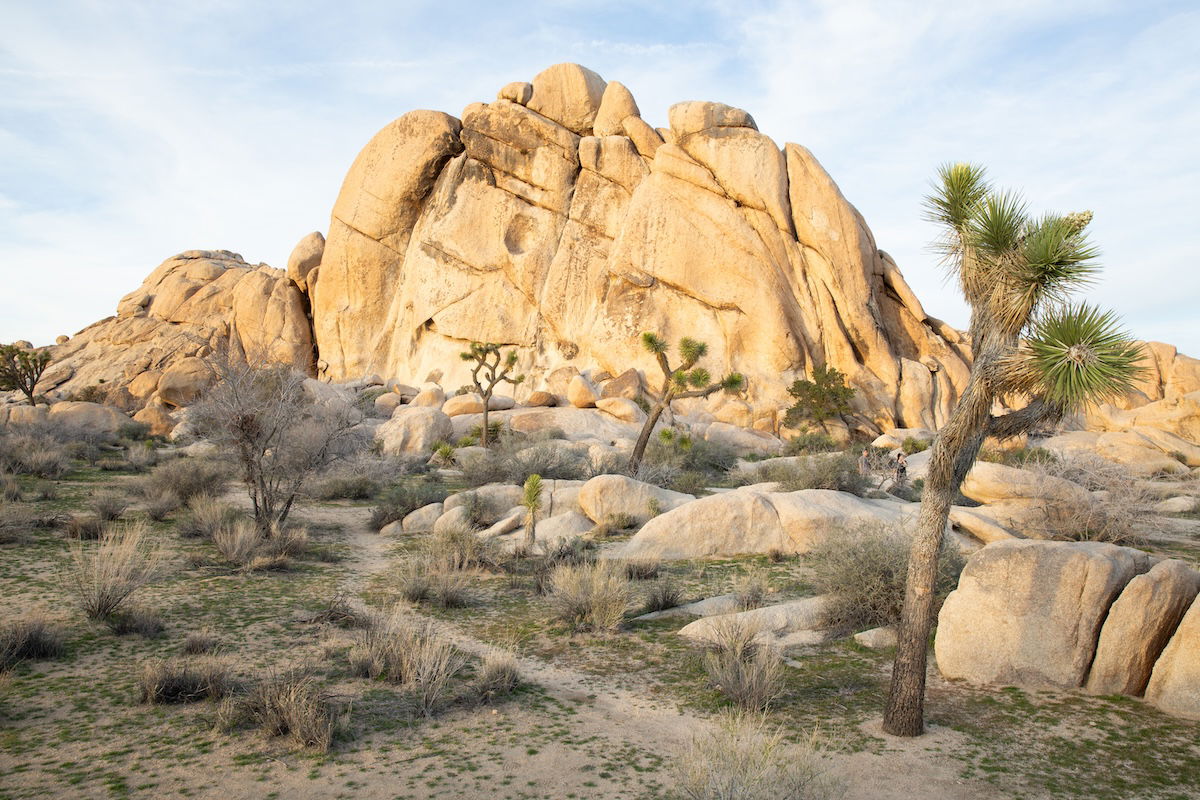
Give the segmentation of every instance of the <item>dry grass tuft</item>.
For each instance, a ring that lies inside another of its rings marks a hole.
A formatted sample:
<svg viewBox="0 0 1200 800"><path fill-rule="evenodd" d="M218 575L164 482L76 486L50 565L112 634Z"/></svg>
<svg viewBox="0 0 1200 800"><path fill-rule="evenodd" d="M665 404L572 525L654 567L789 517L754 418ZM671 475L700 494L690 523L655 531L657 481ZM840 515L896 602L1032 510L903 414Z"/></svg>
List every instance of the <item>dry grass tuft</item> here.
<svg viewBox="0 0 1200 800"><path fill-rule="evenodd" d="M198 631L192 631L187 634L181 646L181 651L186 655L200 655L212 653L220 648L220 640L211 628L205 628Z"/></svg>
<svg viewBox="0 0 1200 800"><path fill-rule="evenodd" d="M222 559L229 563L243 568L249 566L257 554L263 538L258 528L252 521L243 519L229 524L220 525L212 534L212 540Z"/></svg>
<svg viewBox="0 0 1200 800"><path fill-rule="evenodd" d="M470 580L465 574L448 568L441 563L426 556L413 558L402 565L397 575L397 584L401 594L407 601L414 603L430 603L441 608L456 608L468 606L472 600L469 590Z"/></svg>
<svg viewBox="0 0 1200 800"><path fill-rule="evenodd" d="M120 519L128 507L129 503L125 497L115 492L100 492L93 497L89 505L94 514L102 521L109 522Z"/></svg>
<svg viewBox="0 0 1200 800"><path fill-rule="evenodd" d="M152 610L139 606L133 606L114 613L105 618L105 623L113 633L119 636L134 634L147 638L156 638L164 632L166 628L165 622L161 616Z"/></svg>
<svg viewBox="0 0 1200 800"><path fill-rule="evenodd" d="M145 497L144 507L148 518L157 522L163 521L180 508L181 502L178 496L174 492L167 490L161 490Z"/></svg>
<svg viewBox="0 0 1200 800"><path fill-rule="evenodd" d="M595 632L613 631L621 624L632 600L632 587L620 567L606 562L587 564L558 566L551 575L549 599L553 615L576 631L589 630Z"/></svg>
<svg viewBox="0 0 1200 800"><path fill-rule="evenodd" d="M287 736L300 746L326 753L331 747L339 724L340 710L332 696L322 690L313 676L305 670L294 670L268 676L252 686L244 696L227 698L218 711L218 726L229 730L251 724L270 736Z"/></svg>
<svg viewBox="0 0 1200 800"><path fill-rule="evenodd" d="M177 531L180 536L186 538L210 538L222 527L236 521L241 516L237 509L206 494L199 494L191 497L187 502L188 513L177 523Z"/></svg>
<svg viewBox="0 0 1200 800"><path fill-rule="evenodd" d="M93 515L83 516L73 516L66 521L65 528L67 536L72 539L93 541L101 538L106 528L104 522L98 517Z"/></svg>
<svg viewBox="0 0 1200 800"><path fill-rule="evenodd" d="M198 458L176 458L160 464L138 482L137 487L142 496L149 496L166 491L174 492L184 504L201 495L219 496L228 482L229 474L227 466L223 463L212 459Z"/></svg>
<svg viewBox="0 0 1200 800"><path fill-rule="evenodd" d="M650 580L658 577L662 567L660 559L651 557L643 557L624 560L625 576L631 580Z"/></svg>
<svg viewBox="0 0 1200 800"><path fill-rule="evenodd" d="M500 697L510 694L517 688L521 681L518 663L514 654L505 650L491 650L483 658L475 678L475 688L482 702L490 702Z"/></svg>
<svg viewBox="0 0 1200 800"><path fill-rule="evenodd" d="M431 716L452 679L466 663L466 657L445 638L431 622L398 609L373 627L365 631L348 655L351 671L358 676L384 680L415 689L420 709L424 716Z"/></svg>
<svg viewBox="0 0 1200 800"><path fill-rule="evenodd" d="M736 596L738 607L743 610L749 610L761 607L770 589L766 573L756 569L746 569L734 578L733 585L733 592Z"/></svg>
<svg viewBox="0 0 1200 800"><path fill-rule="evenodd" d="M69 548L70 562L66 577L85 613L91 618L102 619L111 616L135 593L154 580L160 574L164 561L164 552L151 542L149 529L145 522L135 522L105 531L97 545L89 545L79 541L73 542Z"/></svg>
<svg viewBox="0 0 1200 800"><path fill-rule="evenodd" d="M35 612L0 625L0 672L9 670L21 661L54 658L61 656L65 651L65 631L57 624L51 621L43 614Z"/></svg>
<svg viewBox="0 0 1200 800"><path fill-rule="evenodd" d="M176 704L223 698L233 692L234 684L228 663L214 658L175 658L151 660L144 665L139 680L139 699L141 703L160 704Z"/></svg>
<svg viewBox="0 0 1200 800"><path fill-rule="evenodd" d="M680 605L683 597L683 589L668 578L652 583L646 595L642 613L649 613L666 610Z"/></svg>
<svg viewBox="0 0 1200 800"><path fill-rule="evenodd" d="M731 616L714 620L713 633L704 653L704 666L711 683L740 708L750 711L763 711L781 694L783 672L781 656L775 648L757 641L758 627Z"/></svg>

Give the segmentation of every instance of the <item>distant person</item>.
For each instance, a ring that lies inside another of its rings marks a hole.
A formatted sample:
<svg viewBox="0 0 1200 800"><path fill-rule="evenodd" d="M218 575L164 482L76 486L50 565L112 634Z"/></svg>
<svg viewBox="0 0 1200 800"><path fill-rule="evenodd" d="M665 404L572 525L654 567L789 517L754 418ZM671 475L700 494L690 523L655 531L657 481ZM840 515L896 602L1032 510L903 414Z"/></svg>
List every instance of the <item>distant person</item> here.
<svg viewBox="0 0 1200 800"><path fill-rule="evenodd" d="M870 470L870 463L869 452L867 448L863 448L858 460L858 470L861 475L867 475Z"/></svg>
<svg viewBox="0 0 1200 800"><path fill-rule="evenodd" d="M895 482L897 486L904 486L907 474L907 455L902 451L896 456L895 475Z"/></svg>

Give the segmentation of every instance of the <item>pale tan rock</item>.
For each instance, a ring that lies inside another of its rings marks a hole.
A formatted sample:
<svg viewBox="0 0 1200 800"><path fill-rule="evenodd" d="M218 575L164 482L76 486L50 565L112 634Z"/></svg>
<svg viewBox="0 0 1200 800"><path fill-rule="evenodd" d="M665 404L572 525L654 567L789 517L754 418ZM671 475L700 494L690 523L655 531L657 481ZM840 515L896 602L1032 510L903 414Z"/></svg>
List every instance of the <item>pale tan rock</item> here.
<svg viewBox="0 0 1200 800"><path fill-rule="evenodd" d="M640 155L645 159L653 159L658 148L664 143L662 138L655 129L639 117L631 116L622 121L622 131L632 142Z"/></svg>
<svg viewBox="0 0 1200 800"><path fill-rule="evenodd" d="M612 81L607 83L602 96L600 105L593 123L593 129L596 136L625 135L623 124L628 117L640 118L640 111L629 89L617 81Z"/></svg>
<svg viewBox="0 0 1200 800"><path fill-rule="evenodd" d="M508 484L493 483L451 495L444 501L444 512L449 512L466 504L473 497L478 499L482 505L482 522L486 525L491 525L520 503L522 498L522 487Z"/></svg>
<svg viewBox="0 0 1200 800"><path fill-rule="evenodd" d="M1088 507L1091 503L1090 493L1083 487L1068 480L1054 476L1035 473L1031 471L992 462L977 461L968 473L962 484L961 491L967 498L986 504L1009 500L1038 499L1075 507Z"/></svg>
<svg viewBox="0 0 1200 800"><path fill-rule="evenodd" d="M203 359L192 357L176 362L162 373L157 386L157 394L165 404L177 407L188 405L198 399L214 378L214 373Z"/></svg>
<svg viewBox="0 0 1200 800"><path fill-rule="evenodd" d="M497 99L510 101L522 105L527 105L533 94L533 85L527 82L522 82L518 81L507 84L501 88L497 95Z"/></svg>
<svg viewBox="0 0 1200 800"><path fill-rule="evenodd" d="M620 397L635 400L643 395L643 387L641 375L636 369L630 368L603 384L601 388L601 398L608 398Z"/></svg>
<svg viewBox="0 0 1200 800"><path fill-rule="evenodd" d="M576 511L566 511L566 512L538 520L535 525L535 541L548 544L583 535L589 532L594 527L592 521L582 514Z"/></svg>
<svg viewBox="0 0 1200 800"><path fill-rule="evenodd" d="M377 412L385 416L389 416L403 405L403 399L400 394L393 392L385 392L375 399L373 404Z"/></svg>
<svg viewBox="0 0 1200 800"><path fill-rule="evenodd" d="M130 418L113 407L87 402L62 401L49 405L47 419L52 425L86 432L112 435L117 433L122 425L128 423Z"/></svg>
<svg viewBox="0 0 1200 800"><path fill-rule="evenodd" d="M579 158L581 168L593 172L618 185L627 192L632 193L636 187L649 173L649 169L634 147L633 143L623 136L606 136L602 137L584 137L580 139ZM578 211L573 212L573 216L582 219L598 212L584 208L582 202ZM596 200L607 199L602 190L595 188ZM580 184L584 188L590 186L581 179ZM607 226L608 220L603 218L601 222ZM619 224L619 220L612 220L613 224ZM593 198L586 198L590 204ZM604 217L604 212L599 212L600 216Z"/></svg>
<svg viewBox="0 0 1200 800"><path fill-rule="evenodd" d="M957 506L953 506L950 513L950 522L954 529L964 533L985 544L1027 537L1007 527L996 520L985 511Z"/></svg>
<svg viewBox="0 0 1200 800"><path fill-rule="evenodd" d="M445 395L441 387L435 385L423 389L415 395L408 405L412 406L440 408L446 401Z"/></svg>
<svg viewBox="0 0 1200 800"><path fill-rule="evenodd" d="M577 64L569 63L560 63L543 70L532 81L532 95L527 104L530 109L580 135L590 134L604 95L606 83L598 74Z"/></svg>
<svg viewBox="0 0 1200 800"><path fill-rule="evenodd" d="M714 642L723 626L734 620L756 631L756 640L765 643L774 643L798 632L818 630L825 627L831 598L824 596L816 596L725 615L707 616L686 625L678 632L683 637L704 642Z"/></svg>
<svg viewBox="0 0 1200 800"><path fill-rule="evenodd" d="M600 392L593 383L582 375L576 375L571 378L567 388L567 397L572 406L579 408L594 408L600 398Z"/></svg>
<svg viewBox="0 0 1200 800"><path fill-rule="evenodd" d="M1158 562L1147 572L1132 579L1113 604L1101 629L1094 659L1086 683L1086 689L1091 693L1141 695L1150 679L1154 665L1200 590L1200 574L1183 562L1173 559Z"/></svg>
<svg viewBox="0 0 1200 800"><path fill-rule="evenodd" d="M947 599L939 615L935 646L936 663L944 677L976 683L1033 687L1074 688L1082 685L1094 655L1100 628L1114 599L1134 576L1149 568L1146 553L1105 543L1014 540L988 545L971 556L955 590Z"/></svg>
<svg viewBox="0 0 1200 800"><path fill-rule="evenodd" d="M708 169L725 194L741 205L765 211L782 231L794 237L794 230L788 193L787 167L783 153L770 138L748 127L733 128L721 127L680 135L680 146L698 162Z"/></svg>
<svg viewBox="0 0 1200 800"><path fill-rule="evenodd" d="M146 401L157 392L161 375L160 371L148 370L141 373L130 382L127 387L128 391L134 398L142 401Z"/></svg>
<svg viewBox="0 0 1200 800"><path fill-rule="evenodd" d="M597 408L621 421L637 425L643 424L646 420L647 415L638 405L631 400L621 397L603 398L596 401Z"/></svg>
<svg viewBox="0 0 1200 800"><path fill-rule="evenodd" d="M391 418L378 427L375 432L375 439L380 443L383 454L394 455L408 453L430 453L438 443L449 441L453 434L453 427L449 416L434 408L422 407L405 407L395 411Z"/></svg>
<svg viewBox="0 0 1200 800"><path fill-rule="evenodd" d="M443 512L443 503L433 503L417 509L405 516L402 521L402 530L406 533L418 533L431 532L434 525Z"/></svg>
<svg viewBox="0 0 1200 800"><path fill-rule="evenodd" d="M152 401L132 416L133 420L149 426L149 434L157 436L168 436L174 428L176 423L171 414L171 409L159 401Z"/></svg>
<svg viewBox="0 0 1200 800"><path fill-rule="evenodd" d="M47 421L49 409L46 405L29 406L25 405L11 406L6 410L7 418L3 421L12 426L35 425Z"/></svg>
<svg viewBox="0 0 1200 800"><path fill-rule="evenodd" d="M720 103L703 101L687 101L672 105L668 113L670 129L679 137L710 130L716 128L744 128L757 131L757 127L749 112Z"/></svg>
<svg viewBox="0 0 1200 800"><path fill-rule="evenodd" d="M896 628L892 626L886 626L871 629L857 633L853 637L858 644L873 650L881 650L896 647L898 636Z"/></svg>
<svg viewBox="0 0 1200 800"><path fill-rule="evenodd" d="M1158 513L1173 514L1189 513L1200 509L1200 498L1192 496L1177 496L1162 500L1155 505L1155 509Z"/></svg>
<svg viewBox="0 0 1200 800"><path fill-rule="evenodd" d="M575 441L599 439L606 442L633 441L637 436L641 427L622 422L596 409L581 409L569 405L547 408L534 408L516 411L507 417L509 426L516 432L531 433L555 429L562 431L568 439Z"/></svg>
<svg viewBox="0 0 1200 800"><path fill-rule="evenodd" d="M553 393L538 390L533 392L526 398L525 405L532 407L551 407L557 405L557 398Z"/></svg>
<svg viewBox="0 0 1200 800"><path fill-rule="evenodd" d="M578 492L578 506L594 523L601 523L615 515L627 515L641 524L660 514L695 500L694 496L665 489L621 475L601 475L584 482Z"/></svg>
<svg viewBox="0 0 1200 800"><path fill-rule="evenodd" d="M759 454L777 454L783 450L783 442L772 435L751 429L746 429L718 421L709 425L704 432L704 438L708 441L718 442L729 446L742 455L754 453Z"/></svg>
<svg viewBox="0 0 1200 800"><path fill-rule="evenodd" d="M325 244L325 236L319 232L312 232L301 239L294 248L289 256L287 264L287 276L302 290L308 290L308 279L313 270L320 266Z"/></svg>
<svg viewBox="0 0 1200 800"><path fill-rule="evenodd" d="M466 414L481 414L485 408L482 397L476 393L467 393L448 398L442 406L442 412L450 417Z"/></svg>
<svg viewBox="0 0 1200 800"><path fill-rule="evenodd" d="M1200 719L1200 602L1193 601L1163 652L1155 663L1145 694L1147 701L1168 714L1194 719Z"/></svg>
<svg viewBox="0 0 1200 800"><path fill-rule="evenodd" d="M70 337L66 335L60 335L56 337L56 345L62 345L67 343L70 341Z"/></svg>

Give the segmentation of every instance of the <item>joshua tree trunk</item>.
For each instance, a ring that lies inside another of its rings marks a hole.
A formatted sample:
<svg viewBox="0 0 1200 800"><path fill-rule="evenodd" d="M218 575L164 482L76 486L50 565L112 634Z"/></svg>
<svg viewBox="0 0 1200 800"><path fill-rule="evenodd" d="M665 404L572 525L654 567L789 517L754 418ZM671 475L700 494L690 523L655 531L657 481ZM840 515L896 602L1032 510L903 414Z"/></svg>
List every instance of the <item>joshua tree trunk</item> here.
<svg viewBox="0 0 1200 800"><path fill-rule="evenodd" d="M668 403L669 398L654 405L640 433L630 460L629 469L631 475L637 474L652 432Z"/></svg>
<svg viewBox="0 0 1200 800"><path fill-rule="evenodd" d="M485 448L489 447L489 411L491 392L490 390L482 395L483 399L482 421L480 437L480 446Z"/></svg>

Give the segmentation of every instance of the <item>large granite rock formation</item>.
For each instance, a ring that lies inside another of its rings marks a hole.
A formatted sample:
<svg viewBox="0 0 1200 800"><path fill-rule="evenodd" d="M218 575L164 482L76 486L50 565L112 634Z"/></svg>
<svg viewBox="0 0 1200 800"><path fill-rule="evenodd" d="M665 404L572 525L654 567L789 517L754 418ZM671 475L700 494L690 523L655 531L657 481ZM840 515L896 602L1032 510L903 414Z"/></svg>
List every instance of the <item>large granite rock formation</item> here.
<svg viewBox="0 0 1200 800"><path fill-rule="evenodd" d="M466 368L456 357L468 340L487 340L520 346L526 393L544 388L550 371L566 364L618 373L637 366L653 381L657 365L639 348L638 335L657 330L673 340L687 334L710 343L709 367L715 374L732 368L747 374L754 419L773 426L788 381L829 363L848 374L863 427L936 426L946 418L967 376L969 354L955 329L927 315L890 258L876 247L870 229L809 151L798 145L776 146L746 112L716 103L686 102L670 108L670 128L656 131L643 121L629 90L577 65L560 63L525 84L506 85L495 102L468 105L460 119L434 111L412 111L384 127L358 155L337 198L320 266L307 274L321 377L342 381L372 373L438 379L448 387L466 383Z"/></svg>

